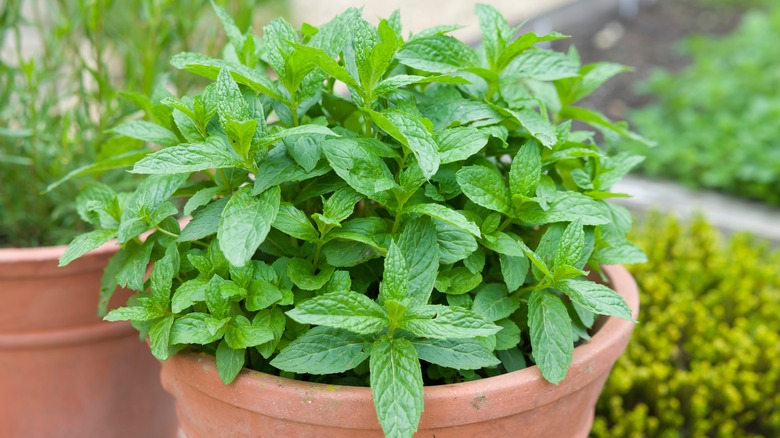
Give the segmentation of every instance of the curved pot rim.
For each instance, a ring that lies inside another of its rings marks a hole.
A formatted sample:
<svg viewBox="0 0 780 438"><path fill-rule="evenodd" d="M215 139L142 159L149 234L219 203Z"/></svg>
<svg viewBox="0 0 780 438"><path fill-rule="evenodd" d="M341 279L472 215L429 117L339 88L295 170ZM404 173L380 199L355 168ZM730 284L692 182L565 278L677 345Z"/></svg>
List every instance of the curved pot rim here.
<svg viewBox="0 0 780 438"><path fill-rule="evenodd" d="M18 247L0 248L0 264L8 263L29 262L36 262L58 260L67 249L68 245L57 245L55 246L29 247ZM115 240L112 240L89 252L90 255L106 254L116 252L119 248Z"/></svg>
<svg viewBox="0 0 780 438"><path fill-rule="evenodd" d="M332 414L337 410L352 410L351 427L370 429L378 427L373 408L370 415L357 415L357 409L372 401L370 388L322 384L289 379L244 369L232 384L224 385L217 375L214 357L205 353L183 351L163 363L163 384L171 392L176 385L186 385L208 397L255 412L271 412L279 418L294 418L297 422L337 426L344 426L344 418ZM425 410L441 408L446 410L449 404L469 402L479 414L472 418L463 416L449 419L464 424L486 421L548 404L565 395L575 392L608 373L627 344L634 327L633 323L610 316L589 341L575 348L572 363L566 378L557 386L545 381L537 366L481 380L447 385L426 386L424 390ZM603 266L613 288L625 298L636 320L639 310L638 289L632 277L623 266ZM420 424L420 429L453 426L451 422L440 424L440 420L430 419L424 410ZM489 402L496 397L508 397L513 403ZM321 405L319 409L300 409L303 403Z"/></svg>

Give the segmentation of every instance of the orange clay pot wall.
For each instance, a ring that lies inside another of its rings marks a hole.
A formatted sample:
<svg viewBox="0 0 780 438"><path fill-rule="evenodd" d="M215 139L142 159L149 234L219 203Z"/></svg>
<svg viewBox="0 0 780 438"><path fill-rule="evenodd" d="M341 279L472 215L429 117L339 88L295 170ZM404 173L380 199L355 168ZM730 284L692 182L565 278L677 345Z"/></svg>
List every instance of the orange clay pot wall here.
<svg viewBox="0 0 780 438"><path fill-rule="evenodd" d="M182 351L163 364L162 377L165 388L176 397L178 415L184 432L188 438L230 437L318 437L382 437L369 388L316 384L286 379L245 369L231 385L224 386L218 377L213 356ZM567 438L586 437L592 425L595 403L613 365L626 347L634 327L632 323L615 318L606 318L590 342L576 348L569 374L558 387L545 381L536 366L500 376L459 384L425 387L424 408L417 437L534 437ZM604 268L610 280L609 285L623 295L637 318L639 309L638 292L634 280L623 267L609 266Z"/></svg>
<svg viewBox="0 0 780 438"><path fill-rule="evenodd" d="M87 438L174 437L177 426L171 397L162 390L159 380L160 367L129 323L107 323L97 317L97 305L102 272L108 260L119 249L114 243L105 245L64 268L56 268L65 247L52 247L21 249L0 249L0 438L71 437ZM127 298L128 294L119 294L116 303Z"/></svg>

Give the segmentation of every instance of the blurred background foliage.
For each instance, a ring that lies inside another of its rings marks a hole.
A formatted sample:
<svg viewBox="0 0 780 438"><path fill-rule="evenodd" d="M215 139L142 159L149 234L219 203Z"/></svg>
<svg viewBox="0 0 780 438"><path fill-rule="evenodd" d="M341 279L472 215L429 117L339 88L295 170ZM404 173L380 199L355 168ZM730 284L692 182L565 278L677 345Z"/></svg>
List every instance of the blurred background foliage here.
<svg viewBox="0 0 780 438"><path fill-rule="evenodd" d="M120 186L135 184L132 176L122 170L76 178L43 195L48 185L98 158L112 157L140 147L140 142L116 138L107 130L139 111L137 96L149 94L166 84L175 82L179 88L191 87L192 75L183 75L169 82L164 74L174 70L168 66L169 57L181 51L194 50L215 54L224 44L221 28L207 0L8 0L0 3L0 196L0 246L25 247L64 244L86 227L76 214L73 201L80 190L97 176ZM286 11L282 0L217 0L234 16L242 30L254 22L262 23Z"/></svg>
<svg viewBox="0 0 780 438"><path fill-rule="evenodd" d="M770 0L753 0L749 2L726 0L698 0L705 3L744 7L751 5L755 8L745 14L737 29L725 36L701 35L690 37L679 44L680 51L691 58L691 64L680 72L659 71L638 87L654 99L652 103L630 114L631 123L640 133L657 141L659 146L648 150L638 146L647 157L640 170L649 175L676 180L690 187L712 189L776 205L780 204L780 110L780 61L778 49L780 38L780 3Z"/></svg>
<svg viewBox="0 0 780 438"><path fill-rule="evenodd" d="M592 437L780 437L780 348L780 267L780 250L745 234L736 235L725 242L718 231L700 218L685 226L671 217L650 215L635 232L634 241L647 252L649 263L629 267L638 282L641 296L640 320L625 354L618 361L599 400Z"/></svg>

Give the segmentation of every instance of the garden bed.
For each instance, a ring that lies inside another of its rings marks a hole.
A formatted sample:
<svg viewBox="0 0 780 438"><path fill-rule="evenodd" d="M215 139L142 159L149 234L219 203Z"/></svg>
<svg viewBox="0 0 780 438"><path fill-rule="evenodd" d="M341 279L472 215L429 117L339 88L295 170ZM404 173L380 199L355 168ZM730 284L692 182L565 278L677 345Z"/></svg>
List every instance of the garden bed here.
<svg viewBox="0 0 780 438"><path fill-rule="evenodd" d="M621 2L611 2L604 7L590 8L582 1L537 18L529 24L537 33L549 29L564 29L572 38L556 43L559 50L574 44L584 62L614 62L631 66L634 70L613 78L584 101L584 105L602 112L613 119L622 120L628 119L630 110L640 108L652 102L652 97L641 94L636 84L650 77L654 70L661 69L677 73L692 62L678 50L682 39L695 35L725 35L736 29L746 8L719 4L714 0L659 0L636 2L638 9L620 7ZM638 175L627 178L614 189L631 194L633 198L619 201L636 212L643 213L653 210L672 212L681 217L686 218L702 212L715 226L728 233L745 230L780 243L780 209L712 191L692 190L667 180L654 180Z"/></svg>

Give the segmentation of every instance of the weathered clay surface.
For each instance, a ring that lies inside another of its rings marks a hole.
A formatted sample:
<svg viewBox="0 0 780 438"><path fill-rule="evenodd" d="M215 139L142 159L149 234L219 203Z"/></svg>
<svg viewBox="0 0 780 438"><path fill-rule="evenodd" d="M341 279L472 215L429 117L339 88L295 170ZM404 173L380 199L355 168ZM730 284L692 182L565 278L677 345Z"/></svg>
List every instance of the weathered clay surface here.
<svg viewBox="0 0 780 438"><path fill-rule="evenodd" d="M99 438L174 437L177 425L171 397L163 391L159 382L159 365L128 323L105 323L96 314L102 270L118 246L107 245L64 268L57 268L57 262L66 247L19 249L0 249L0 340L0 438L50 437Z"/></svg>

